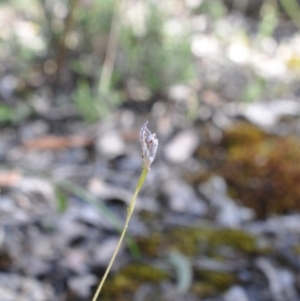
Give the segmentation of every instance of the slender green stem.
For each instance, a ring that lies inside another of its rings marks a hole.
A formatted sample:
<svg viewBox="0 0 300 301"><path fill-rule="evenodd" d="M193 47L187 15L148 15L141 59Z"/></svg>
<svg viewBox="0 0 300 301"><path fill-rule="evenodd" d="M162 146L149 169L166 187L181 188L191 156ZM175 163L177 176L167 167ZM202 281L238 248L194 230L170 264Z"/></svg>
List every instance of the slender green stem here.
<svg viewBox="0 0 300 301"><path fill-rule="evenodd" d="M111 268L118 252L124 237L129 224L130 219L134 210L135 205L137 197L138 194L141 188L142 187L148 173L148 169L144 168L143 169L137 185L133 196L130 202L129 206L127 210L127 215L125 223L122 232L115 250L103 277L96 291L92 300L92 301L96 301L99 295L104 283Z"/></svg>

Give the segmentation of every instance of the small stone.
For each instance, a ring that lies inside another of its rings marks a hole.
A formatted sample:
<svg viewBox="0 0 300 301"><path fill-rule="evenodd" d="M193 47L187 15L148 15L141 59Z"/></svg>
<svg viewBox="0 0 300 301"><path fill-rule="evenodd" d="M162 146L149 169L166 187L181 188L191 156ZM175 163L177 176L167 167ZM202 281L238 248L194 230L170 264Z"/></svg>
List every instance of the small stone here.
<svg viewBox="0 0 300 301"><path fill-rule="evenodd" d="M87 229L87 227L80 223L70 219L67 214L58 221L57 231L61 234L60 235L63 240L64 244L68 245L71 242L81 237L84 237L86 233Z"/></svg>
<svg viewBox="0 0 300 301"><path fill-rule="evenodd" d="M165 146L164 153L168 161L172 163L181 163L186 161L187 160L192 156L200 142L200 137L198 133L196 131L189 129L190 130L185 130L179 133Z"/></svg>
<svg viewBox="0 0 300 301"><path fill-rule="evenodd" d="M63 261L62 259L63 266L72 271L79 274L84 273L87 271L88 267L87 265L89 260L89 257L86 250L81 249L69 249L64 256Z"/></svg>
<svg viewBox="0 0 300 301"><path fill-rule="evenodd" d="M191 187L183 181L171 179L164 184L164 189L169 201L169 205L172 210L179 213L186 213L198 215L204 215L207 211L206 205L203 200L198 197L192 187Z"/></svg>
<svg viewBox="0 0 300 301"><path fill-rule="evenodd" d="M25 194L30 196L37 195L41 196L43 201L48 205L53 208L56 206L56 200L55 191L53 185L50 181L45 180L41 178L31 177L23 177L16 187Z"/></svg>
<svg viewBox="0 0 300 301"><path fill-rule="evenodd" d="M224 111L229 115L234 116L242 116L246 118L250 122L258 126L268 130L275 126L278 121L281 117L288 116L297 116L300 112L300 103L295 100L273 100L275 101L253 103L243 104L229 104L224 107Z"/></svg>
<svg viewBox="0 0 300 301"><path fill-rule="evenodd" d="M116 199L124 201L124 203L129 204L130 201L132 196L132 192L129 190L109 184L105 182L99 178L92 178L89 183L88 185L88 189L91 193L97 197L102 200L107 200ZM115 178L119 177L118 176L117 174Z"/></svg>
<svg viewBox="0 0 300 301"><path fill-rule="evenodd" d="M200 192L204 194L210 203L213 209L216 210L216 218L219 224L228 227L239 227L242 222L251 220L254 216L254 212L250 209L245 207L240 206L232 199L227 195L227 185L223 178L216 176L214 176L207 182L199 186Z"/></svg>
<svg viewBox="0 0 300 301"><path fill-rule="evenodd" d="M173 85L175 86L171 86L168 93L171 100L172 99L173 99L177 101L186 101L186 100L192 92L192 90L189 86L185 85Z"/></svg>
<svg viewBox="0 0 300 301"><path fill-rule="evenodd" d="M106 266L111 258L112 255L117 245L119 238L111 238L101 242L101 244L94 248L94 260L96 263L97 264L101 266ZM122 245L121 248L119 252L119 254L122 249Z"/></svg>
<svg viewBox="0 0 300 301"><path fill-rule="evenodd" d="M106 157L110 159L112 159L123 154L124 154L126 149L125 144L121 136L116 131L110 130L111 131L104 132L98 139L96 143L96 146L99 152Z"/></svg>
<svg viewBox="0 0 300 301"><path fill-rule="evenodd" d="M238 285L233 285L224 295L224 301L249 301L249 299L246 292L242 287Z"/></svg>
<svg viewBox="0 0 300 301"><path fill-rule="evenodd" d="M45 122L41 120L37 120L37 121L32 122L23 126L20 130L20 134L22 141L27 141L25 140L33 139L39 136L43 135L47 133L49 129L49 125Z"/></svg>
<svg viewBox="0 0 300 301"><path fill-rule="evenodd" d="M82 276L72 277L68 282L68 284L71 290L78 296L85 299L89 297L91 293L91 287L95 284L97 283L97 277L93 275L84 275L86 276Z"/></svg>

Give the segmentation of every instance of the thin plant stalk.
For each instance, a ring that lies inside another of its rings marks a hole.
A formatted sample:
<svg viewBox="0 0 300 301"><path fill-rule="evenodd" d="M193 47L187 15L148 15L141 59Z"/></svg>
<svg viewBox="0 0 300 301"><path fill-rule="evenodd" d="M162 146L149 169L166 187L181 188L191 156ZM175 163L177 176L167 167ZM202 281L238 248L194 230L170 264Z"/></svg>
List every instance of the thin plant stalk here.
<svg viewBox="0 0 300 301"><path fill-rule="evenodd" d="M106 279L112 266L117 254L119 250L129 224L130 219L133 213L136 201L138 194L144 183L149 170L151 165L155 158L158 145L158 140L155 133L152 134L147 128L148 120L142 127L140 133L140 140L142 152L143 166L142 172L139 179L134 193L130 202L129 206L127 210L127 215L125 223L120 237L117 245L110 261L103 277L99 285L98 286L93 298L92 301L96 301L100 293Z"/></svg>
<svg viewBox="0 0 300 301"><path fill-rule="evenodd" d="M92 300L92 301L96 301L100 293L104 283L107 277L119 250L129 224L130 219L134 210L135 205L138 194L140 190L143 185L149 170L147 168L143 168L142 172L137 185L134 193L127 210L127 217L122 232L115 250L103 277L96 291Z"/></svg>
<svg viewBox="0 0 300 301"><path fill-rule="evenodd" d="M126 0L120 0L115 2L115 5L109 35L105 56L102 68L99 82L98 87L98 92L101 96L105 95L106 97L110 85L114 67L115 62L118 48L119 38L121 29L120 14L124 9L126 4Z"/></svg>

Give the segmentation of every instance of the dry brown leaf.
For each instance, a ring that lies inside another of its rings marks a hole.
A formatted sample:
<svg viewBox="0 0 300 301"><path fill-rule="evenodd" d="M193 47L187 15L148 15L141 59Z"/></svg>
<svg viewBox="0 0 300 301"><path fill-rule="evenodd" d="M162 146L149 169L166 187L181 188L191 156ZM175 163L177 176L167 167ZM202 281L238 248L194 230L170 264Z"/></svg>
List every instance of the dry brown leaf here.
<svg viewBox="0 0 300 301"><path fill-rule="evenodd" d="M122 131L120 132L122 139L126 142L130 142L137 141L139 138L139 133L141 133L137 130L128 130L126 131Z"/></svg>
<svg viewBox="0 0 300 301"><path fill-rule="evenodd" d="M20 171L14 170L8 170L6 171L1 171L0 174L0 187L9 187L16 186L21 180L23 176L22 175Z"/></svg>
<svg viewBox="0 0 300 301"><path fill-rule="evenodd" d="M23 147L28 150L59 150L67 148L85 147L91 145L93 141L90 137L84 136L64 136L66 137L49 135L50 136L45 136L27 141L23 143Z"/></svg>

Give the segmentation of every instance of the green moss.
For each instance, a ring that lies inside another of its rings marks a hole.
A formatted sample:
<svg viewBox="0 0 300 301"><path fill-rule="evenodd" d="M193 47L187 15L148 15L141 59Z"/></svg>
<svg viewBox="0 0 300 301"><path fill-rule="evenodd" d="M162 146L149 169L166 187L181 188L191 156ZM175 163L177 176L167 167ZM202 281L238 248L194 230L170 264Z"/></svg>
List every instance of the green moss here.
<svg viewBox="0 0 300 301"><path fill-rule="evenodd" d="M120 271L112 278L108 280L103 288L103 300L132 300L132 294L134 294L142 283L147 282L154 283L158 283L163 280L170 278L165 272L157 268L148 265L135 263L129 265L125 267Z"/></svg>
<svg viewBox="0 0 300 301"><path fill-rule="evenodd" d="M300 209L300 185L299 187L300 176L300 142L298 138L294 137L279 137L265 133L257 127L246 122L240 122L225 132L222 141L217 145L208 142L199 147L196 153L198 158L206 163L207 170L186 175L186 179L195 186L202 182L205 177L209 177L216 174L222 176L226 181L228 185L228 192L235 200L239 200L242 204L251 208L256 212L258 218L264 218L273 214L282 214Z"/></svg>
<svg viewBox="0 0 300 301"><path fill-rule="evenodd" d="M192 286L191 290L198 296L202 298L209 297L221 292L227 289L236 282L236 276L230 273L211 271L202 270L195 273L195 280Z"/></svg>
<svg viewBox="0 0 300 301"><path fill-rule="evenodd" d="M168 244L170 247L178 250L184 254L188 256L193 256L197 254L199 250L200 242L201 240L204 241L207 239L207 234L209 234L205 231L201 231L201 232L196 229L195 229L176 228L178 229L171 230L168 234Z"/></svg>
<svg viewBox="0 0 300 301"><path fill-rule="evenodd" d="M188 256L194 256L200 252L204 252L215 257L219 256L218 253L220 247L226 246L241 252L250 253L255 252L257 247L255 238L249 234L240 230L226 229L221 229L203 228L199 229L183 228L176 228L178 229L173 229L167 232L163 235L155 233L148 238L139 239L138 243L141 251L147 254L147 255L156 256L160 253L165 253L172 249L176 249Z"/></svg>
<svg viewBox="0 0 300 301"><path fill-rule="evenodd" d="M204 298L212 296L216 294L217 292L217 290L214 285L200 281L194 281L194 282L191 288L191 291L201 298Z"/></svg>
<svg viewBox="0 0 300 301"><path fill-rule="evenodd" d="M251 146L256 145L260 143L266 139L267 135L258 128L253 125L250 124L245 122L241 122L234 127L227 131L224 136L222 143L226 148L230 148L236 146L243 146L247 147Z"/></svg>
<svg viewBox="0 0 300 301"><path fill-rule="evenodd" d="M300 161L300 142L296 138L290 137L277 137L270 135L263 134L260 130L253 126L242 123L224 134L223 145L226 147L227 155L217 171L225 178L230 187L230 191L233 197L239 199L246 205L254 209L259 217L264 217L274 213L286 213L291 210L300 209L300 186L298 185L300 178L300 165L296 163Z"/></svg>
<svg viewBox="0 0 300 301"><path fill-rule="evenodd" d="M254 252L256 249L256 241L254 237L254 236L240 230L228 229L224 229L217 232L219 233L214 232L213 234L213 238L216 245L227 245L235 249L248 253Z"/></svg>
<svg viewBox="0 0 300 301"><path fill-rule="evenodd" d="M217 291L222 291L226 289L236 282L236 276L230 273L211 271L207 271L201 270L196 273L196 277L202 281L204 283L206 283L214 287Z"/></svg>
<svg viewBox="0 0 300 301"><path fill-rule="evenodd" d="M155 233L148 238L139 238L138 243L140 248L143 253L152 256L158 256L167 254L171 249L176 249L188 256L194 256L203 253L212 257L222 259L220 249L224 247L230 248L235 252L239 252L247 254L258 251L255 238L249 234L240 230L226 229L202 228L198 229L190 228L177 228L161 233ZM134 263L125 267L113 277L108 280L103 289L103 301L114 300L130 300L143 282L154 283L159 283L166 279L170 279L170 276L162 270L143 264ZM234 282L235 278L232 274L207 271L196 271L195 276L196 282L191 289L196 294L201 297L213 295L227 288Z"/></svg>
<svg viewBox="0 0 300 301"><path fill-rule="evenodd" d="M298 255L300 255L300 244L296 245L294 248L294 252Z"/></svg>
<svg viewBox="0 0 300 301"><path fill-rule="evenodd" d="M160 252L162 248L161 246L163 245L164 238L160 233L154 232L150 237L146 237L138 238L137 241L139 247L142 253L143 253L150 256L157 256Z"/></svg>
<svg viewBox="0 0 300 301"><path fill-rule="evenodd" d="M139 281L156 283L166 279L168 278L168 275L163 271L155 267L143 264L133 264L126 266L121 272L121 274L133 280L137 280Z"/></svg>
<svg viewBox="0 0 300 301"><path fill-rule="evenodd" d="M216 255L220 246L227 246L240 251L248 253L256 251L256 242L254 237L249 234L239 230L227 229L186 229L180 228L171 231L169 235L170 245L176 248L185 254L190 256L195 255L200 251L201 247L207 250L208 253L212 255Z"/></svg>

